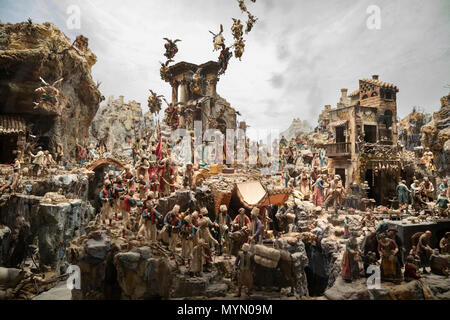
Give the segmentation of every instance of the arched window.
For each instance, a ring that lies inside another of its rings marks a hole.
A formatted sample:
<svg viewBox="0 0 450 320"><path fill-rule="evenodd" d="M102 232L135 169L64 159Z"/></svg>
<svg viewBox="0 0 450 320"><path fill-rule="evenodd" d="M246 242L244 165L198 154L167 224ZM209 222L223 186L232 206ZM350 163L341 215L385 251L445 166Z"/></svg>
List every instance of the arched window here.
<svg viewBox="0 0 450 320"><path fill-rule="evenodd" d="M378 96L377 92L373 91L375 92L372 92L371 97L373 97Z"/></svg>
<svg viewBox="0 0 450 320"><path fill-rule="evenodd" d="M368 95L366 94L364 95L363 95L362 99L367 99L368 97Z"/></svg>

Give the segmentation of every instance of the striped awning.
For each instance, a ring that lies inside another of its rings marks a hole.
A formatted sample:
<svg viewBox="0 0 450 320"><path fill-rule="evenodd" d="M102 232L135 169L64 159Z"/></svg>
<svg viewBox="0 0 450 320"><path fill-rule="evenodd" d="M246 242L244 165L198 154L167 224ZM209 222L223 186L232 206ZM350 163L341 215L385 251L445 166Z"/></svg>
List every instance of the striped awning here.
<svg viewBox="0 0 450 320"><path fill-rule="evenodd" d="M347 124L348 120L340 120L336 121L329 123L329 126L332 127L342 126Z"/></svg>
<svg viewBox="0 0 450 320"><path fill-rule="evenodd" d="M26 133L27 129L27 125L25 120L20 116L16 115L0 115L0 134L2 135Z"/></svg>

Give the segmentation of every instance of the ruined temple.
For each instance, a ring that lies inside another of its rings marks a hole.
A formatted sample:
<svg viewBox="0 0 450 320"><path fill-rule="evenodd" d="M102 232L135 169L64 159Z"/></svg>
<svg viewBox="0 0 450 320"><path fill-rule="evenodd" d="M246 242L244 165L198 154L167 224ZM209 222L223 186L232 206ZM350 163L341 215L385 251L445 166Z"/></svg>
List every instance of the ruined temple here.
<svg viewBox="0 0 450 320"><path fill-rule="evenodd" d="M170 67L168 71L170 75L166 80L172 86L172 99L171 104L176 106L179 102L181 106L180 115L180 127L185 128L190 131L194 130L194 121L201 121L203 131L210 128L219 129L223 134L228 129L236 129L237 125L236 120L236 110L223 98L216 92L216 85L219 80L218 73L220 67L217 62L210 61L200 65L184 62L180 62Z"/></svg>

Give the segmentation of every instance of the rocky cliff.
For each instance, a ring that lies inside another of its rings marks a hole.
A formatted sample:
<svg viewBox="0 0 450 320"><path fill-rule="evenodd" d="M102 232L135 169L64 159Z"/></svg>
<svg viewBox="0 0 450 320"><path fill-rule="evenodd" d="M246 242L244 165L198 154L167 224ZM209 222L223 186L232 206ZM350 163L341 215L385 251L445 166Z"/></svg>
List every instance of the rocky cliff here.
<svg viewBox="0 0 450 320"><path fill-rule="evenodd" d="M413 151L415 147L421 146L422 131L422 127L426 124L431 121L431 115L427 113L419 112L414 108L413 111L404 118L399 121L398 125L399 137L399 141L405 146L406 150Z"/></svg>
<svg viewBox="0 0 450 320"><path fill-rule="evenodd" d="M102 138L106 143L107 149L114 154L130 154L133 141L137 137L141 136L145 129L152 130L154 126L153 118L152 114L148 112L143 115L140 103L133 100L124 104L124 97L120 95L119 99L115 99L111 95L108 99L107 104L100 107L90 127L90 143L96 145Z"/></svg>
<svg viewBox="0 0 450 320"><path fill-rule="evenodd" d="M87 47L87 38L80 36L73 42L51 23L34 24L30 21L16 24L0 24L0 103L1 107L0 114L13 114L22 116L27 122L33 135L40 137L40 143L51 150L55 147L54 142L59 141L63 144L65 155L67 158L74 149L76 141L83 142L87 139L89 126L103 98L91 75L91 67L96 63L96 57Z"/></svg>
<svg viewBox="0 0 450 320"><path fill-rule="evenodd" d="M429 147L434 154L434 163L439 172L443 175L448 175L450 172L449 162L450 156L450 94L441 98L441 109L433 114L433 118L429 123L422 127L422 142L425 147Z"/></svg>
<svg viewBox="0 0 450 320"><path fill-rule="evenodd" d="M72 239L83 234L87 224L94 216L94 209L87 203L87 191L88 181L85 176L72 174L74 175L56 175L42 181L36 181L25 186L25 194L3 195L0 199L0 265L8 267L17 267L24 264L38 269L49 268L57 272L64 271L66 266L65 248ZM57 193L57 189L62 189L61 194Z"/></svg>
<svg viewBox="0 0 450 320"><path fill-rule="evenodd" d="M291 140L289 139L294 138L298 136L302 136L308 134L311 130L311 129L307 121L301 121L300 119L296 118L292 120L292 122L288 129L286 131L282 132L280 136L284 135L286 139Z"/></svg>

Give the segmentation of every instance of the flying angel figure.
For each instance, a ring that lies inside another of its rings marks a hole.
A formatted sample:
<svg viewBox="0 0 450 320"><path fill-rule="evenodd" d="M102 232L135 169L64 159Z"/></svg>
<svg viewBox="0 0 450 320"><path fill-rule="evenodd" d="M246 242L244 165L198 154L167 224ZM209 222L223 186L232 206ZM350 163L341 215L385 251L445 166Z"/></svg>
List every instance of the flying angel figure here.
<svg viewBox="0 0 450 320"><path fill-rule="evenodd" d="M170 78L170 74L169 69L168 67L169 63L173 62L175 60L169 59L164 63L160 62L159 62L161 66L160 71L160 75L162 80L168 80Z"/></svg>
<svg viewBox="0 0 450 320"><path fill-rule="evenodd" d="M214 51L216 51L221 50L222 46L222 44L224 44L225 39L223 36L223 26L224 25L220 24L220 32L217 34L216 34L211 31L209 31L213 36Z"/></svg>
<svg viewBox="0 0 450 320"><path fill-rule="evenodd" d="M152 114L157 114L160 112L161 108L161 97L163 97L163 95L158 95L150 89L151 90L149 90L151 94L148 99L148 106Z"/></svg>
<svg viewBox="0 0 450 320"><path fill-rule="evenodd" d="M239 4L239 8L240 8L242 12L247 12L247 10L244 0L237 0Z"/></svg>
<svg viewBox="0 0 450 320"><path fill-rule="evenodd" d="M52 83L54 84L51 85L45 81L42 77L39 77L39 78L44 85L45 86L55 87L57 85L62 82L64 78L62 78Z"/></svg>
<svg viewBox="0 0 450 320"><path fill-rule="evenodd" d="M232 33L235 40L239 40L243 35L243 26L240 20L241 19L238 19L232 18L233 22L233 24L231 28Z"/></svg>
<svg viewBox="0 0 450 320"><path fill-rule="evenodd" d="M41 76L39 78L43 85L34 90L39 94L39 102L33 102L35 109L42 107L48 109L53 107L57 105L58 101L59 91L56 87L58 85L64 80L62 78L56 81L51 84L47 83Z"/></svg>
<svg viewBox="0 0 450 320"><path fill-rule="evenodd" d="M254 25L258 19L249 12L248 13L248 21L246 23L246 28L245 33L248 34L252 29Z"/></svg>
<svg viewBox="0 0 450 320"><path fill-rule="evenodd" d="M166 51L164 54L168 59L172 59L178 51L178 48L176 44L177 42L181 41L180 39L172 40L171 40L167 38L162 38L168 42L164 45Z"/></svg>

